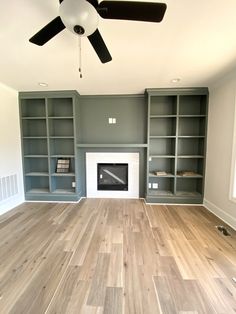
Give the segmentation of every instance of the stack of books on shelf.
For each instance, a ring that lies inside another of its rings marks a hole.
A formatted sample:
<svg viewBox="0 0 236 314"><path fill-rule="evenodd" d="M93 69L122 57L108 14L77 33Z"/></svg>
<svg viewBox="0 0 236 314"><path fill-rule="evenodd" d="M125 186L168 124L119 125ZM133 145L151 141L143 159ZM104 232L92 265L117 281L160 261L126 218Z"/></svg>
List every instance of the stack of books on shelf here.
<svg viewBox="0 0 236 314"><path fill-rule="evenodd" d="M157 171L153 173L157 176L166 176L167 174L167 172L163 171Z"/></svg>
<svg viewBox="0 0 236 314"><path fill-rule="evenodd" d="M70 164L70 159L60 158L57 160L56 173L67 173L69 172Z"/></svg>
<svg viewBox="0 0 236 314"><path fill-rule="evenodd" d="M192 171L180 171L179 170L178 175L183 176L197 176L198 174L196 172Z"/></svg>

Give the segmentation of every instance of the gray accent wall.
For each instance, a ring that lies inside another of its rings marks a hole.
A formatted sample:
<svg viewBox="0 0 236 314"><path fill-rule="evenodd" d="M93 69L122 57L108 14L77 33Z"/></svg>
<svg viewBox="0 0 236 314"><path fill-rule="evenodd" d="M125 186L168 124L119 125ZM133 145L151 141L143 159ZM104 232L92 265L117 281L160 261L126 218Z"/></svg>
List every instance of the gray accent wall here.
<svg viewBox="0 0 236 314"><path fill-rule="evenodd" d="M145 99L144 95L112 95L110 96L80 96L80 107L78 121L77 136L79 143L97 143L101 144L104 143L108 144L117 143L135 144L142 143L146 143L146 110L147 106L145 103ZM116 118L116 124L108 124L108 118Z"/></svg>
<svg viewBox="0 0 236 314"><path fill-rule="evenodd" d="M147 125L147 104L144 95L110 95L106 96L80 96L79 103L76 113L78 166L79 182L79 188L82 196L86 196L86 152L138 152L140 157L139 181L140 189L140 197L145 197L146 174ZM116 118L116 124L109 124L108 118Z"/></svg>

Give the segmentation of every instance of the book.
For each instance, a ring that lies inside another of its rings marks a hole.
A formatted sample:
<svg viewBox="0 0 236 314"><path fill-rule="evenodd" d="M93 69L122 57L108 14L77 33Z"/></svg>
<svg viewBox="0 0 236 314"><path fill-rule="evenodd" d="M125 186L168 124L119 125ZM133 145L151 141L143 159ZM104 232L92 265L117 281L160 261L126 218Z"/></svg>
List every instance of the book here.
<svg viewBox="0 0 236 314"><path fill-rule="evenodd" d="M198 174L196 172L192 171L180 171L179 170L178 175L183 176L197 176Z"/></svg>
<svg viewBox="0 0 236 314"><path fill-rule="evenodd" d="M56 173L68 173L70 168L70 159L66 158L58 158L56 168Z"/></svg>
<svg viewBox="0 0 236 314"><path fill-rule="evenodd" d="M157 176L165 176L168 174L164 171L157 171L153 173Z"/></svg>

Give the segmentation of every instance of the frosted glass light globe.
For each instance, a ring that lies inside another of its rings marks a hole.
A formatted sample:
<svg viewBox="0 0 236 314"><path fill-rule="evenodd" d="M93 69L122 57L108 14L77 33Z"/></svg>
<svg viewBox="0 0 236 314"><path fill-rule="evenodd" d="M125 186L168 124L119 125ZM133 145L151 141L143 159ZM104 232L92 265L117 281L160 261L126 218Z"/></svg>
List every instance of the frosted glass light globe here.
<svg viewBox="0 0 236 314"><path fill-rule="evenodd" d="M79 33L80 36L88 36L92 34L97 29L98 23L98 14L96 10L90 3L85 0L64 0L60 5L59 14L65 27L75 34L78 34L78 27L77 26L81 27L84 31L84 33Z"/></svg>

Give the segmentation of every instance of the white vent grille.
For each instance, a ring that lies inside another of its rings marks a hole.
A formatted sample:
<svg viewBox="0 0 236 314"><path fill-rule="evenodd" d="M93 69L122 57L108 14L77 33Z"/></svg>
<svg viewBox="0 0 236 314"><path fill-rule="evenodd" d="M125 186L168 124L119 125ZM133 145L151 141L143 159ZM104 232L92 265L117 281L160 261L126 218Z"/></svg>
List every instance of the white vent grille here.
<svg viewBox="0 0 236 314"><path fill-rule="evenodd" d="M0 202L2 201L10 198L17 194L18 194L18 188L17 179L17 175L15 174L13 175L7 176L0 178Z"/></svg>

